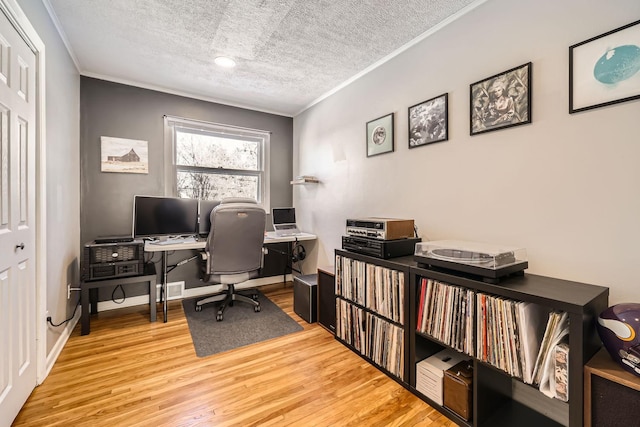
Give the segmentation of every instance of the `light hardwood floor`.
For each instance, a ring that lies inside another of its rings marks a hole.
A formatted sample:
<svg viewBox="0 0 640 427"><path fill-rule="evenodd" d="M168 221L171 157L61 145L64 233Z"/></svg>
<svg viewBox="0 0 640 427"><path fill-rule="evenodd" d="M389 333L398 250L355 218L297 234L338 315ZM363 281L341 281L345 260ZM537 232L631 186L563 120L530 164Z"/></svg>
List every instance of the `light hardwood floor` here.
<svg viewBox="0 0 640 427"><path fill-rule="evenodd" d="M453 423L334 339L333 335L317 324L308 324L294 313L291 283L286 286L274 285L260 288L265 294L304 327L303 331L208 357L198 358L195 353L181 303L172 300L169 310L169 322L149 323L147 307L141 306L104 312L92 317L90 335L81 337L78 324L47 379L36 388L14 422L14 426L307 426L453 426Z"/></svg>

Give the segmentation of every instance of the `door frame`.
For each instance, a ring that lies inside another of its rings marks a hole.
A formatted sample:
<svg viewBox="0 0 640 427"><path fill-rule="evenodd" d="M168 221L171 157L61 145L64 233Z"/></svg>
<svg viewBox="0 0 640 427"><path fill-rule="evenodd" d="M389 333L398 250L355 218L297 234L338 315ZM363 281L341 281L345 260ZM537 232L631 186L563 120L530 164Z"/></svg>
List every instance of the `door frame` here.
<svg viewBox="0 0 640 427"><path fill-rule="evenodd" d="M45 71L45 45L28 19L18 4L16 0L0 0L0 9L8 18L28 45L34 52L36 56L36 133L35 138L36 174L35 217L36 249L36 308L34 314L36 318L36 358L37 384L42 384L48 373L46 367L47 349L46 336L47 332L46 309L46 200L46 136Z"/></svg>

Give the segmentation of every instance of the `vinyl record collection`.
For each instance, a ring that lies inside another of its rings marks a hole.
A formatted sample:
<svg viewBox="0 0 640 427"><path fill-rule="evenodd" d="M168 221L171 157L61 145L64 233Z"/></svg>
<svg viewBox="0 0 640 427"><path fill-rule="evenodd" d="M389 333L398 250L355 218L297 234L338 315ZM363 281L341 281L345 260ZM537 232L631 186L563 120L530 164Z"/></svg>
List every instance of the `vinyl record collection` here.
<svg viewBox="0 0 640 427"><path fill-rule="evenodd" d="M553 311L533 303L523 302L477 293L477 357L481 360L487 362L524 382L538 387L545 395L567 401L568 379L567 372L568 347L564 342L568 336L569 326L567 313Z"/></svg>
<svg viewBox="0 0 640 427"><path fill-rule="evenodd" d="M344 300L337 299L336 316L338 324L336 329L336 333L338 337L377 364L398 377L402 377L404 373L404 358L403 329Z"/></svg>
<svg viewBox="0 0 640 427"><path fill-rule="evenodd" d="M335 282L337 299L336 310L336 336L395 376L404 378L404 329L402 325L404 321L404 294L405 278L403 273L395 270L336 255L336 269Z"/></svg>
<svg viewBox="0 0 640 427"><path fill-rule="evenodd" d="M552 311L540 305L493 296L440 282L432 279L422 278L420 282L416 328L418 332L429 336L463 353L473 356L502 370L510 375L536 387L544 394L564 401L568 400L568 379L567 368L568 348L566 344L569 327L567 313ZM477 326L475 344L473 333L475 320Z"/></svg>
<svg viewBox="0 0 640 427"><path fill-rule="evenodd" d="M405 277L401 272L391 269L361 261L337 256L336 261L336 294L374 311L379 314L397 323L404 324L404 299Z"/></svg>
<svg viewBox="0 0 640 427"><path fill-rule="evenodd" d="M417 323L417 331L430 336L459 351L473 356L474 352L473 330L474 312L474 295L473 291L463 288L446 284L432 279L422 278L420 284L419 293L419 301Z"/></svg>

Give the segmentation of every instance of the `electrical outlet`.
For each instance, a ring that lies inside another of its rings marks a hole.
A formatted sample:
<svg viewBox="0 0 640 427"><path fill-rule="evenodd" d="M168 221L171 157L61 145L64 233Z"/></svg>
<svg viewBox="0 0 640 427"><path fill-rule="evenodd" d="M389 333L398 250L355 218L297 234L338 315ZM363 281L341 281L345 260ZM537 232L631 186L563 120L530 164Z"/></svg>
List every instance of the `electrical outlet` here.
<svg viewBox="0 0 640 427"><path fill-rule="evenodd" d="M69 284L71 283L67 284L67 299L69 300L71 296L71 284Z"/></svg>

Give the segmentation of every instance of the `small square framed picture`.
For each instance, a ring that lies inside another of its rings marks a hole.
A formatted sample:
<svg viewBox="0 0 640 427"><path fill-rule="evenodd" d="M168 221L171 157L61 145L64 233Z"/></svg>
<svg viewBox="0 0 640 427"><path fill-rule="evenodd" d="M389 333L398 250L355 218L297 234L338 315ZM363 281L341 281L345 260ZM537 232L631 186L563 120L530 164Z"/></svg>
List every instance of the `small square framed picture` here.
<svg viewBox="0 0 640 427"><path fill-rule="evenodd" d="M366 139L367 157L369 157L394 151L394 114L391 113L366 123Z"/></svg>
<svg viewBox="0 0 640 427"><path fill-rule="evenodd" d="M444 141L448 141L448 93L444 94L412 106L408 110L408 122L409 148L414 148L432 143Z"/></svg>

